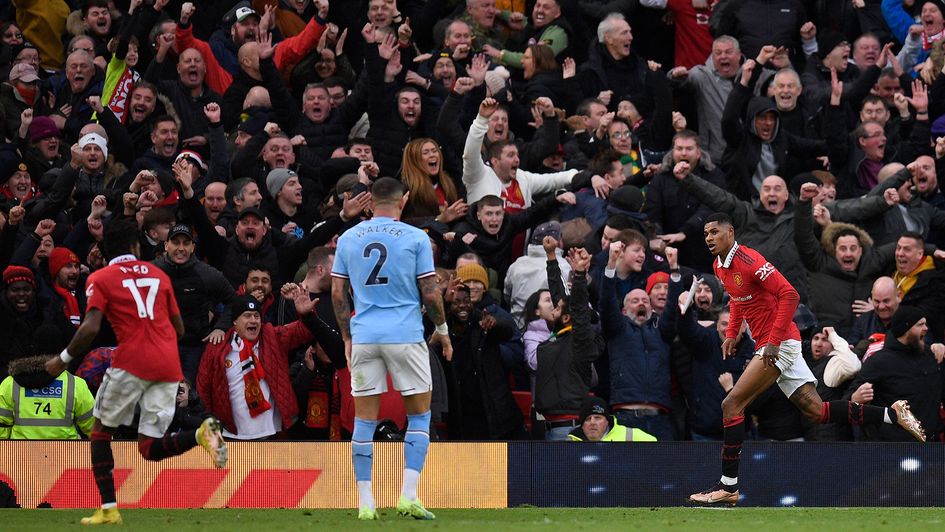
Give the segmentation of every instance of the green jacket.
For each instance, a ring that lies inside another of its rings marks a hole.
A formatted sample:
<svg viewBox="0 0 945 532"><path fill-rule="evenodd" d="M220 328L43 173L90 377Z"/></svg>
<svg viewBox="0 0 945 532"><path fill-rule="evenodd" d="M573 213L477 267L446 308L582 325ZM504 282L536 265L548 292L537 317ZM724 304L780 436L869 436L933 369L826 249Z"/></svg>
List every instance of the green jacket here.
<svg viewBox="0 0 945 532"><path fill-rule="evenodd" d="M604 436L600 441L603 442L627 442L631 441L640 442L654 442L658 440L655 437L640 429L634 428L629 428L618 423L613 417L613 427ZM583 431L582 427L578 426L568 435L569 441L588 441Z"/></svg>
<svg viewBox="0 0 945 532"><path fill-rule="evenodd" d="M46 374L42 366L47 357L31 357L14 361L11 365L11 375L0 383L0 439L55 440L80 439L79 428L85 434L90 434L94 421L93 413L94 399L85 380L65 371L55 378Z"/></svg>

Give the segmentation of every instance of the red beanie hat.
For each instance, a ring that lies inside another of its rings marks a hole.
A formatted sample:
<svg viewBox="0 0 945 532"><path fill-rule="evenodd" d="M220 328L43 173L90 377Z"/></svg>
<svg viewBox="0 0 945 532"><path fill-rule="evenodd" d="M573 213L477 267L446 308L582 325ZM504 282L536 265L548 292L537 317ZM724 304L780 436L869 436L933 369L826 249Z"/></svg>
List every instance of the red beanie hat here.
<svg viewBox="0 0 945 532"><path fill-rule="evenodd" d="M3 279L4 287L8 287L13 283L21 281L27 282L35 289L36 285L35 281L35 277L32 271L28 267L14 265L10 265L3 271Z"/></svg>
<svg viewBox="0 0 945 532"><path fill-rule="evenodd" d="M53 249L48 258L49 273L52 278L56 277L61 269L70 263L81 263L75 253L68 248L59 246Z"/></svg>
<svg viewBox="0 0 945 532"><path fill-rule="evenodd" d="M648 277L645 290L648 295L654 286L659 283L669 283L669 274L665 272L655 272Z"/></svg>

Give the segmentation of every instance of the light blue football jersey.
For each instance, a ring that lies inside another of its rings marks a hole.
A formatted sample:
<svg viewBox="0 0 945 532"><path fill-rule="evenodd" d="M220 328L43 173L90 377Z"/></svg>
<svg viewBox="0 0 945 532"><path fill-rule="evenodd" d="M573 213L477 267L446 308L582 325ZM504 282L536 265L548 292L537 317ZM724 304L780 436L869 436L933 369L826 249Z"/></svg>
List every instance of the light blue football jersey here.
<svg viewBox="0 0 945 532"><path fill-rule="evenodd" d="M424 340L421 310L421 298L417 284L417 279L435 274L431 243L426 233L420 229L391 218L377 217L360 223L339 237L331 276L349 279L353 294L355 314L351 321L351 335L353 344L370 344L416 343Z"/></svg>

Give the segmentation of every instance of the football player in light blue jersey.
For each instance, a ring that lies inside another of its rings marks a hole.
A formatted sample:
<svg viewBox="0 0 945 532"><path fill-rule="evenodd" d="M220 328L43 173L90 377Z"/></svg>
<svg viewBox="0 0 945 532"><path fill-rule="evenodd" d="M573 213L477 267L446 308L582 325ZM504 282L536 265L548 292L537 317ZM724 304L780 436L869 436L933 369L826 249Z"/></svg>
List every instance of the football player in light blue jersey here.
<svg viewBox="0 0 945 532"><path fill-rule="evenodd" d="M343 339L351 373L351 384L355 405L355 424L352 439L352 457L359 495L359 519L371 520L378 519L371 488L371 473L373 461L373 440L380 404L380 395L386 391L388 371L394 388L402 394L408 416L408 425L404 441L405 468L401 495L397 507L399 514L420 519L433 519L434 515L425 509L417 496L417 487L429 444L430 406L432 385L428 347L423 336L421 301L436 328L431 343L440 345L446 359L450 361L452 354L441 294L436 281L431 245L425 232L398 220L408 197L401 181L384 177L373 183L371 204L374 217L348 230L339 238L332 270L332 303ZM353 296L355 316L353 318L349 295Z"/></svg>

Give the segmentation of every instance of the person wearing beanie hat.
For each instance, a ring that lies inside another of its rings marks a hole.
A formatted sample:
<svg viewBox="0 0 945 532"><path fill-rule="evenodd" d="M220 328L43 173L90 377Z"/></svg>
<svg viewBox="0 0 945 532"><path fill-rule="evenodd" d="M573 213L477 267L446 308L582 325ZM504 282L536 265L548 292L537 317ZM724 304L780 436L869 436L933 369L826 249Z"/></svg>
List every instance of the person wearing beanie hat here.
<svg viewBox="0 0 945 532"><path fill-rule="evenodd" d="M619 424L613 416L609 404L604 399L593 396L587 396L582 403L579 421L580 425L568 434L568 441L611 442L624 442L628 441L647 442L657 441L657 438L638 428L630 428Z"/></svg>
<svg viewBox="0 0 945 532"><path fill-rule="evenodd" d="M34 272L25 266L9 265L3 272L3 291L0 295L0 363L0 380L7 375L7 365L11 360L36 354L34 344L34 332L44 321L44 300L38 299Z"/></svg>
<svg viewBox="0 0 945 532"><path fill-rule="evenodd" d="M883 17L891 33L899 43L903 43L903 48L898 57L904 70L909 73L915 65L923 64L930 55L933 44L945 38L945 3L940 0L919 0L915 2L910 14L902 1L883 0L882 5L882 11ZM919 23L922 27L922 32L918 35L913 35L910 28L917 24L915 14L919 17Z"/></svg>
<svg viewBox="0 0 945 532"><path fill-rule="evenodd" d="M263 210L273 228L279 228L284 233L292 235L296 238L304 237L308 229L314 227L316 222L315 209L302 209L303 197L303 186L297 173L287 168L276 168L269 172L266 179L266 188L273 201L265 203Z"/></svg>
<svg viewBox="0 0 945 532"><path fill-rule="evenodd" d="M468 263L456 269L456 276L465 285L469 288L471 300L475 303L479 302L486 291L489 290L489 282L488 275L484 267L475 263Z"/></svg>
<svg viewBox="0 0 945 532"><path fill-rule="evenodd" d="M34 290L36 287L36 283L34 274L29 268L22 266L14 265L10 265L3 271L3 280L4 288L9 288L13 283L20 282L24 282L29 284Z"/></svg>
<svg viewBox="0 0 945 532"><path fill-rule="evenodd" d="M38 193L34 186L27 166L22 160L17 152L11 149L0 148L0 200L14 200L13 205L21 204L32 198Z"/></svg>
<svg viewBox="0 0 945 532"><path fill-rule="evenodd" d="M863 434L864 439L887 441L942 441L943 423L938 411L943 397L943 385L940 362L945 358L945 345L938 343L927 345L926 341L929 331L925 312L919 308L902 304L891 319L890 327L880 349L864 359L861 370L850 384L844 398L860 403L869 403L878 407L888 406L900 415L900 426L882 425L877 429ZM907 424L903 424L903 417L911 421Z"/></svg>
<svg viewBox="0 0 945 532"><path fill-rule="evenodd" d="M81 137L78 142L79 147L83 149L90 145L95 145L100 149L104 158L108 158L108 146L107 140L102 136L96 133L88 133Z"/></svg>
<svg viewBox="0 0 945 532"><path fill-rule="evenodd" d="M66 247L58 246L51 251L48 260L48 269L52 284L53 291L61 298L61 303L55 301L51 302L51 306L61 306L66 318L73 327L78 327L82 317L81 307L77 295L82 290L77 290L79 285L80 267L80 262L76 254Z"/></svg>
<svg viewBox="0 0 945 532"><path fill-rule="evenodd" d="M670 278L668 272L655 272L648 277L645 290L650 299L650 302L653 312L658 314L662 312L666 305L669 291L669 284Z"/></svg>

